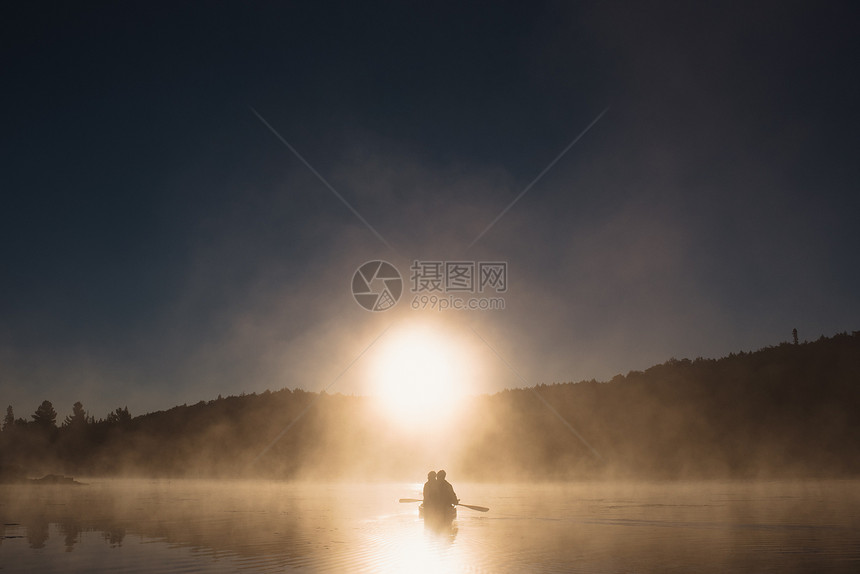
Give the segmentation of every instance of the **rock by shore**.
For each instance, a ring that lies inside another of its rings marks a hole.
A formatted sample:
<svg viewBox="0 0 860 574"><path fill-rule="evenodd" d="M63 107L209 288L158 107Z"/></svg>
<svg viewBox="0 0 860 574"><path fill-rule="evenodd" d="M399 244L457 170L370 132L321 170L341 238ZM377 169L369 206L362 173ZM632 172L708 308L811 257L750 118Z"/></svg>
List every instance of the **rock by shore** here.
<svg viewBox="0 0 860 574"><path fill-rule="evenodd" d="M60 475L49 474L37 479L28 479L28 482L32 484L64 485L82 485L85 483L77 482L74 478Z"/></svg>
<svg viewBox="0 0 860 574"><path fill-rule="evenodd" d="M26 472L19 467L6 467L0 469L0 484L28 484L51 485L83 485L83 483L76 481L73 477L69 477L62 475L48 474L40 478L28 478Z"/></svg>

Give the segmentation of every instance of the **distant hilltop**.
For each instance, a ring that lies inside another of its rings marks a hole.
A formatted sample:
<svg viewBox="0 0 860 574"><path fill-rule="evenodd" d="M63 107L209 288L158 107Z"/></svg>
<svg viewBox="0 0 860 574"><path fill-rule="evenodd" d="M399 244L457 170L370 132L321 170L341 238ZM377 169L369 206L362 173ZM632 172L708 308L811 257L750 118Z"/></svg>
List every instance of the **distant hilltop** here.
<svg viewBox="0 0 860 574"><path fill-rule="evenodd" d="M860 367L860 331L807 342L787 343L717 359L673 359L648 369L620 375L607 382L585 381L503 391L474 399L456 429L456 439L435 445L436 431L411 433L394 430L378 417L368 397L319 394L296 389L226 397L133 417L125 407L97 421L77 402L73 414L58 426L52 403L43 401L30 421L14 417L10 406L0 436L0 460L27 470L32 477L47 473L85 475L326 477L331 478L398 478L423 467L430 453L443 449L449 468L456 468L461 478L496 480L524 478L554 480L607 477L682 478L860 476Z"/></svg>
<svg viewBox="0 0 860 574"><path fill-rule="evenodd" d="M483 444L508 444L513 446L496 460L470 470L480 474L482 468L518 466L527 469L542 469L555 476L588 475L642 476L660 478L691 477L746 477L855 476L860 474L860 419L856 415L860 410L860 331L803 343L786 343L748 353L742 352L719 359L673 359L648 369L614 377L611 381L540 385L533 390L568 422L603 459L590 456L587 448L558 427L562 426L530 389L505 391L487 400L489 411L506 413L493 426L483 429ZM514 433L530 439L514 440Z"/></svg>

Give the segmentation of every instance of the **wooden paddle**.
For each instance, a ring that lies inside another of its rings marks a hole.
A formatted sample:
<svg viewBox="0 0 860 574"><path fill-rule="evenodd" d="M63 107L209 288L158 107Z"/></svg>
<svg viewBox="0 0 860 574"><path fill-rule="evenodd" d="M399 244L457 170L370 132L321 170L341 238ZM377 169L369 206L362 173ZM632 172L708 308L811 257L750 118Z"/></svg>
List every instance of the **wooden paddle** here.
<svg viewBox="0 0 860 574"><path fill-rule="evenodd" d="M488 512L489 508L480 506L470 505L458 503L457 502L456 506L462 506L476 511L483 512ZM405 499L399 499L399 503L408 503L423 502L423 500L419 499L403 498Z"/></svg>

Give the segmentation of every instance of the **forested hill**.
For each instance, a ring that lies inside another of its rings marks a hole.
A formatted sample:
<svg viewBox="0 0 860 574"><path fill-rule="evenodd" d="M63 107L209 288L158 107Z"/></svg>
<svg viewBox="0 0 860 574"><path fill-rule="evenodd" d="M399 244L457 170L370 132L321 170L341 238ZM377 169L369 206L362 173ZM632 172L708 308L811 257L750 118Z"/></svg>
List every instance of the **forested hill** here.
<svg viewBox="0 0 860 574"><path fill-rule="evenodd" d="M718 359L674 360L604 382L563 383L507 391L473 399L453 441L445 438L446 465L465 477L481 479L547 478L554 479L601 476L644 477L860 476L860 365L860 331L802 344L786 344ZM58 426L53 405L43 402L29 421L14 417L10 407L0 435L0 473L8 477L22 472L33 475L49 472L81 475L125 473L156 476L239 476L391 478L425 472L429 453L440 450L432 433L410 433L393 430L379 417L368 398L285 390L222 398L134 417L124 408L96 421L78 403L72 415Z"/></svg>
<svg viewBox="0 0 860 574"><path fill-rule="evenodd" d="M721 359L671 360L642 372L634 371L601 384L595 381L537 386L534 390L592 446L597 456L574 437L531 390L509 390L488 399L490 413L504 413L476 450L492 452L491 444L509 443L518 449L498 456L500 466L512 460L528 469L550 469L565 474L598 472L651 477L712 476L839 476L860 474L860 342L860 331L802 344L783 344L754 352L733 354ZM541 436L544 440L512 441L511 427L528 437Z"/></svg>

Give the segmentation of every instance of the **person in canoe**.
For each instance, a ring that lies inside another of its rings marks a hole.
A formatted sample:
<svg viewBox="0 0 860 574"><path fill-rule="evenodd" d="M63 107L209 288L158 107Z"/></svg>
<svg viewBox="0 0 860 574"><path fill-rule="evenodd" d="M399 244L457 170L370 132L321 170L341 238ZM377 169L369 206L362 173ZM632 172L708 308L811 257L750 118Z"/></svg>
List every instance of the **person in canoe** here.
<svg viewBox="0 0 860 574"><path fill-rule="evenodd" d="M437 473L434 471L430 471L427 476L427 481L424 485L423 490L423 503L426 508L434 507L437 505L438 493Z"/></svg>
<svg viewBox="0 0 860 574"><path fill-rule="evenodd" d="M436 481L437 489L436 496L438 497L436 501L440 507L447 508L455 505L459 503L459 499L457 497L452 486L446 479L446 470L441 470L436 473Z"/></svg>

